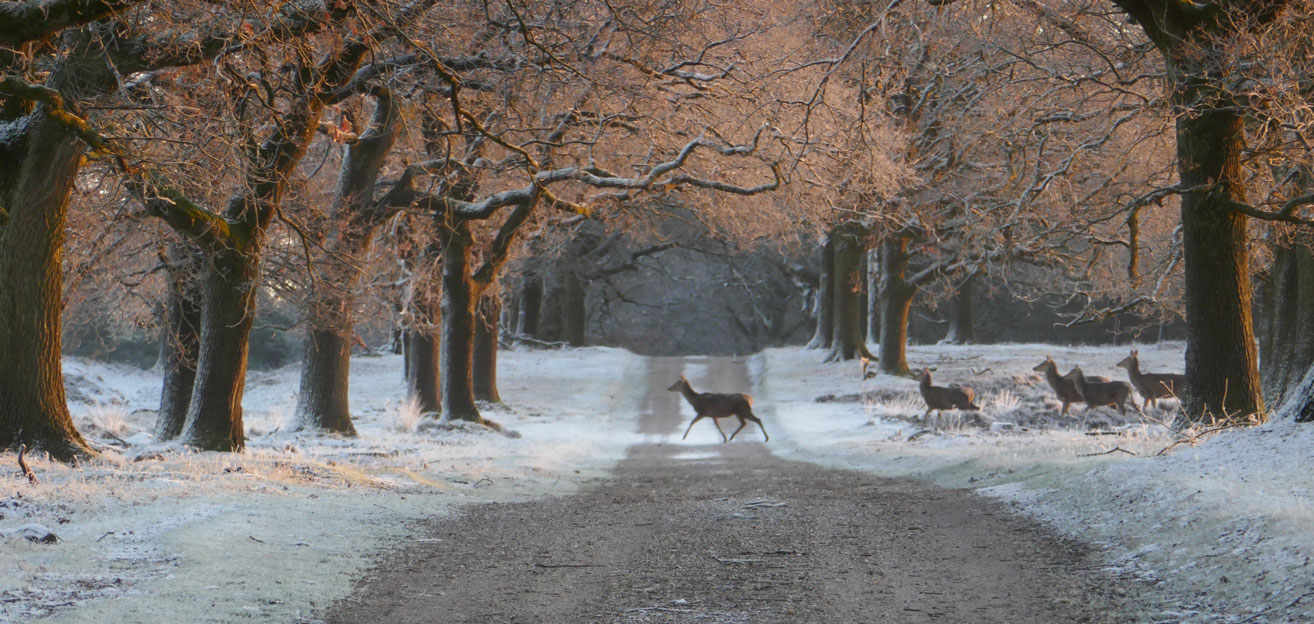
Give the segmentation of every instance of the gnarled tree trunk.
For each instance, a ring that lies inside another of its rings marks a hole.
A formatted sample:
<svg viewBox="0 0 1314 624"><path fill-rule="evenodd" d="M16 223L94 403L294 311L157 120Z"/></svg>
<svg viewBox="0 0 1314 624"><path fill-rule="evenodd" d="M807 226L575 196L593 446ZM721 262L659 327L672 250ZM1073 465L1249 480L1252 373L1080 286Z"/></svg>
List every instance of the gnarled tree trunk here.
<svg viewBox="0 0 1314 624"><path fill-rule="evenodd" d="M160 358L163 375L160 405L155 430L155 441L167 441L178 437L184 428L196 377L201 317L200 295L198 285L200 269L196 250L185 249L181 243L170 246L165 262L167 274L167 287L164 315L162 320Z"/></svg>
<svg viewBox="0 0 1314 624"><path fill-rule="evenodd" d="M333 211L341 229L329 242L320 279L310 297L307 314L308 325L296 415L298 426L348 435L356 435L349 408L349 378L351 345L354 328L353 308L360 277L355 265L368 254L376 229L393 212L374 201L374 188L382 165L395 140L395 123L399 111L386 90L375 90L376 106L369 129L348 148L343 160Z"/></svg>
<svg viewBox="0 0 1314 624"><path fill-rule="evenodd" d="M356 432L350 415L348 390L349 384L351 341L351 329L336 327L310 327L307 332L301 372L300 390L295 415L299 427L353 436Z"/></svg>
<svg viewBox="0 0 1314 624"><path fill-rule="evenodd" d="M473 343L475 328L474 289L471 266L471 251L472 239L467 220L452 217L447 223L440 223L439 239L442 250L442 341L440 353L442 410L444 420L464 420L481 422L482 418L474 401L473 378Z"/></svg>
<svg viewBox="0 0 1314 624"><path fill-rule="evenodd" d="M1262 343L1264 350L1261 362L1265 398L1269 405L1279 405L1296 389L1314 361L1314 251L1310 250L1314 242L1314 234L1301 231L1293 239L1279 244L1275 249L1270 283L1267 289L1271 302L1267 332Z"/></svg>
<svg viewBox="0 0 1314 624"><path fill-rule="evenodd" d="M866 277L863 269L865 250L856 232L846 228L832 232L833 264L833 333L828 361L853 360L862 356L871 357L865 346L866 315L865 310L865 288Z"/></svg>
<svg viewBox="0 0 1314 624"><path fill-rule="evenodd" d="M74 131L51 118L48 104L37 104L29 110L15 109L0 111L0 156L5 157L0 169L0 354L0 448L12 448L22 443L62 460L94 453L78 432L67 409L61 362L62 255L69 198L86 149ZM105 92L117 85L96 46L85 32L78 35L78 48L56 67L48 86L75 97Z"/></svg>
<svg viewBox="0 0 1314 624"><path fill-rule="evenodd" d="M259 275L259 256L234 249L212 255L204 270L200 343L196 379L182 436L186 444L209 450L226 451L241 451L244 447L243 412L241 402L244 390L250 332L253 323Z"/></svg>
<svg viewBox="0 0 1314 624"><path fill-rule="evenodd" d="M1251 294L1245 216L1235 210L1235 205L1246 201L1246 183L1242 167L1242 154L1246 146L1243 111L1227 68L1236 62L1227 46L1235 36L1264 26L1279 16L1288 3L1284 0L1257 3L1232 0L1201 4L1159 0L1112 0L1140 25L1162 54L1167 64L1171 103L1177 111L1177 155L1180 186L1188 191L1182 194L1181 213L1185 277L1184 302L1187 324L1185 417L1197 421L1211 418L1242 419L1263 414L1264 408L1257 367L1250 303Z"/></svg>
<svg viewBox="0 0 1314 624"><path fill-rule="evenodd" d="M1250 305L1251 295L1246 217L1230 208L1228 201L1245 202L1245 183L1241 167L1241 153L1245 145L1243 119L1231 108L1184 116L1178 119L1178 157L1182 187L1211 187L1183 194L1181 207L1185 277L1185 304L1187 325L1185 413L1191 419L1246 417L1263 412Z"/></svg>

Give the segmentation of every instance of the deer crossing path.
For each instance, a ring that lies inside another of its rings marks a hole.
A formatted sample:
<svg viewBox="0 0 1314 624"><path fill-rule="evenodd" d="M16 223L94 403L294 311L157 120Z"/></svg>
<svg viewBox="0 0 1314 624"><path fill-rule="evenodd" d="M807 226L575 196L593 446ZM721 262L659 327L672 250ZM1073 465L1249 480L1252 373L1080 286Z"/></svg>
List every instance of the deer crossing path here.
<svg viewBox="0 0 1314 624"><path fill-rule="evenodd" d="M1108 578L1096 578L1082 548L1055 538L1041 527L1010 512L1006 506L965 491L948 490L917 481L887 479L778 458L761 441L737 440L729 444L678 444L681 427L693 414L670 407L652 410L638 425L645 432L666 431L671 442L635 445L608 481L576 495L524 502L471 505L454 517L436 519L420 529L422 538L384 557L349 597L320 616L327 622L454 623L814 623L1021 623L1114 622L1127 605L1113 605ZM675 375L652 379L663 392Z"/></svg>

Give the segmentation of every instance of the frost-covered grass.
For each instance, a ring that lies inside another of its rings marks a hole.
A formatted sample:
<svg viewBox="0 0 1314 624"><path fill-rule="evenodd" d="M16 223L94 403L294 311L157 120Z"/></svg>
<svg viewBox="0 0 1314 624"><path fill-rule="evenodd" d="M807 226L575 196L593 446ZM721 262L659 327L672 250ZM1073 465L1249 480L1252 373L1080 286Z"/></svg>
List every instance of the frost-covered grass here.
<svg viewBox="0 0 1314 624"><path fill-rule="evenodd" d="M292 431L297 368L249 373L244 407L248 438L244 453L195 452L175 444L157 444L151 439L160 384L158 373L75 359L66 360L71 411L80 430L103 451L97 459L73 467L35 456L30 459L40 483L34 487L10 469L0 473L0 532L33 522L52 529L63 541L53 545L30 543L20 537L0 538L0 622L168 622L297 621L345 594L378 552L405 544L414 520L444 513L472 502L514 500L572 491L605 474L636 438L631 432L644 359L612 348L504 353L500 356L503 406L487 406L486 415L523 435L517 439L482 426L440 427L404 397L400 357L362 356L353 359L351 396L357 439Z"/></svg>
<svg viewBox="0 0 1314 624"><path fill-rule="evenodd" d="M292 431L297 369L250 373L244 405L249 447L241 454L197 452L151 440L160 381L157 373L75 359L65 361L70 401L77 426L104 450L98 459L77 467L31 458L40 483L33 487L14 470L0 471L0 533L34 522L52 529L64 541L51 546L9 536L0 540L0 621L101 622L162 622L301 621L346 593L378 552L413 540L411 522L476 502L517 500L572 491L606 475L628 446L643 441L690 445L686 458L698 458L698 445L721 442L714 428L701 422L689 435L637 431L639 416L655 401L680 400L665 391L669 369L614 348L504 353L499 356L503 406L487 406L485 414L521 438L477 426L444 427L406 401L399 357L357 357L352 364L352 407L360 437L351 439ZM1096 547L1095 564L1129 580L1156 607L1135 617L1144 622L1314 622L1314 470L1314 428L1284 420L1183 444L1167 426L1178 404L1166 400L1146 415L1074 406L1066 417L1034 366L1051 354L1064 372L1077 363L1089 374L1124 380L1126 372L1114 366L1128 347L1065 347L1046 345L912 346L909 364L936 368L935 383L973 387L981 412L949 412L929 429L915 380L884 375L863 380L857 363L824 363L821 353L797 348L775 349L746 359L758 413L771 433L770 449L789 458L976 489ZM699 390L734 391L743 379L721 376L717 360L693 357L682 367ZM1181 370L1182 344L1139 346L1145 371ZM650 372L661 385L648 395Z"/></svg>
<svg viewBox="0 0 1314 624"><path fill-rule="evenodd" d="M394 414L393 429L399 433L410 433L415 431L423 414L422 406L419 396L413 394L408 396L397 404Z"/></svg>
<svg viewBox="0 0 1314 624"><path fill-rule="evenodd" d="M1096 546L1095 559L1109 572L1130 581L1153 607L1133 617L1142 622L1314 622L1314 472L1306 469L1314 458L1314 428L1280 417L1266 425L1207 436L1186 444L1163 423L1171 423L1178 403L1164 400L1145 415L1074 406L1065 418L1058 415L1060 405L1033 366L1052 354L1064 372L1077 363L1089 374L1125 380L1125 371L1114 367L1128 347L1061 347L1049 345L912 346L909 364L937 366L936 383L972 386L981 400L983 423L926 431L914 380L887 376L861 381L857 363L825 364L818 353L795 349L769 349L759 370L761 403L769 406L775 451L789 457L889 476L925 478L949 487L965 487L1002 500L1067 534ZM1183 344L1139 345L1143 370L1181 371Z"/></svg>
<svg viewBox="0 0 1314 624"><path fill-rule="evenodd" d="M89 419L96 429L114 438L120 438L127 433L130 425L130 419L129 415L123 406L110 404L96 404L91 406L88 412Z"/></svg>

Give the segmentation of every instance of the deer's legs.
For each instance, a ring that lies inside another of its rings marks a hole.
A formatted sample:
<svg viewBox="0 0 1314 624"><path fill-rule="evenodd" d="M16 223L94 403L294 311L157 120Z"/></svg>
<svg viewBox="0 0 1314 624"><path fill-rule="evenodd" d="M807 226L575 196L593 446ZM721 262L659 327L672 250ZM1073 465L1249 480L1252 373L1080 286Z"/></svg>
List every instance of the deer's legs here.
<svg viewBox="0 0 1314 624"><path fill-rule="evenodd" d="M1066 402L1063 402L1061 411L1060 416L1065 416L1069 409L1070 403L1065 401Z"/></svg>
<svg viewBox="0 0 1314 624"><path fill-rule="evenodd" d="M739 427L730 435L729 440L733 440L736 435L746 426L747 421L743 417L739 417Z"/></svg>
<svg viewBox="0 0 1314 624"><path fill-rule="evenodd" d="M723 437L723 443L729 442L723 430L720 428L718 419L713 416L713 422L716 427L718 431Z"/></svg>
<svg viewBox="0 0 1314 624"><path fill-rule="evenodd" d="M686 439L689 432L694 424L704 417L703 415L697 415L691 422L689 426L686 430L682 439Z"/></svg>
<svg viewBox="0 0 1314 624"><path fill-rule="evenodd" d="M736 415L739 419L740 425L730 437L729 440L733 440L736 435L745 427L748 421L756 422L762 430L764 434L765 441L769 441L769 437L760 419L750 413L742 416Z"/></svg>

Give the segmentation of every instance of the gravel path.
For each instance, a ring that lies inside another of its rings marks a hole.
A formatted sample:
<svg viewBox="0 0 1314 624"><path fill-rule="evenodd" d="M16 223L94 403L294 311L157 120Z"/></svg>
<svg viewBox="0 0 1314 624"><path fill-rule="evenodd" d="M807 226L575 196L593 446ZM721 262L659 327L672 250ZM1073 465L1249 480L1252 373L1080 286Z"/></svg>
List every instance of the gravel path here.
<svg viewBox="0 0 1314 624"><path fill-rule="evenodd" d="M757 430L746 428L733 443L701 446L661 443L635 446L610 480L580 495L528 502L471 506L457 517L432 521L419 539L385 558L352 596L322 616L327 622L526 622L564 624L582 622L848 623L853 622L1028 623L1113 622L1103 582L1088 575L1084 553L996 503L962 491L946 490L915 481L884 479L775 458ZM680 360L654 359L648 405L639 422L640 432L679 436L690 416L682 417L666 388L680 372Z"/></svg>

